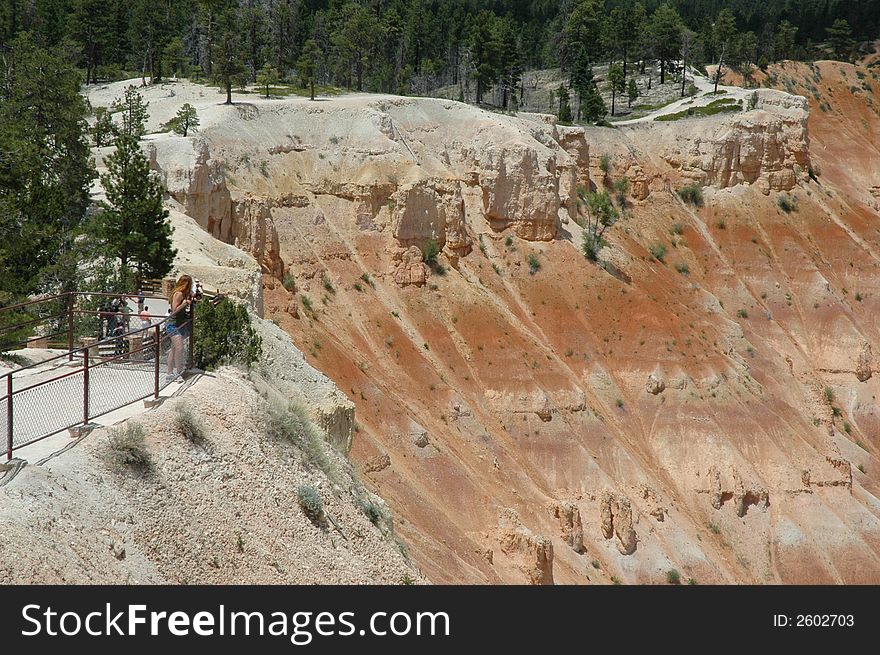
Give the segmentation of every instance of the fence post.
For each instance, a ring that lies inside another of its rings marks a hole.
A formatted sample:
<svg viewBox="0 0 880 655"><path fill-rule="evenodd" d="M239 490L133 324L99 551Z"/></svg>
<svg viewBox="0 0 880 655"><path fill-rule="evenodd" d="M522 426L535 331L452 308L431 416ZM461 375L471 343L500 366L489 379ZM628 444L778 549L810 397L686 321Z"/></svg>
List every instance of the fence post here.
<svg viewBox="0 0 880 655"><path fill-rule="evenodd" d="M73 361L73 352L74 330L73 312L75 299L75 295L69 292L67 306L67 324L68 353L69 361Z"/></svg>
<svg viewBox="0 0 880 655"><path fill-rule="evenodd" d="M11 371L7 377L7 460L12 460L13 440L13 374Z"/></svg>
<svg viewBox="0 0 880 655"><path fill-rule="evenodd" d="M154 368L154 398L158 400L160 390L159 386L160 374L160 356L161 352L160 333L160 326L158 323L154 328L155 359Z"/></svg>
<svg viewBox="0 0 880 655"><path fill-rule="evenodd" d="M83 374L83 424L88 426L89 420L89 349L85 348L83 351L83 359L84 363Z"/></svg>

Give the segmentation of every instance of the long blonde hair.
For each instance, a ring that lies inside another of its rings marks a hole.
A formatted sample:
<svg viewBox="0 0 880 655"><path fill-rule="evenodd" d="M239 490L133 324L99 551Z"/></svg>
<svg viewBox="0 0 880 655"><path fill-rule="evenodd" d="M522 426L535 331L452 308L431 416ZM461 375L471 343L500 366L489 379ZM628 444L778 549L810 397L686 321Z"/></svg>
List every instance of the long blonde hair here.
<svg viewBox="0 0 880 655"><path fill-rule="evenodd" d="M168 299L169 305L173 307L174 296L179 292L183 293L184 300L190 297L192 291L193 279L190 275L184 273L178 280Z"/></svg>

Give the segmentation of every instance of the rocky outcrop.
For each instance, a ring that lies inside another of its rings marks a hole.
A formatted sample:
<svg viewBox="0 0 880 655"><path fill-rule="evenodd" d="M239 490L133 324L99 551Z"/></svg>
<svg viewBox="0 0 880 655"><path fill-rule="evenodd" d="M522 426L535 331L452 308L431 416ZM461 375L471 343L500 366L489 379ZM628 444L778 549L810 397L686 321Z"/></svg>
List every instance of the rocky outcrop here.
<svg viewBox="0 0 880 655"><path fill-rule="evenodd" d="M559 522L562 538L576 553L580 553L584 551L583 538L583 528L580 511L576 504L570 501L563 501L552 506L552 514Z"/></svg>
<svg viewBox="0 0 880 655"><path fill-rule="evenodd" d="M404 251L398 251L394 257L394 261L398 262L393 274L394 281L400 287L413 286L421 287L426 283L428 275L428 267L424 264L422 251L416 246L412 246Z"/></svg>
<svg viewBox="0 0 880 655"><path fill-rule="evenodd" d="M508 508L504 508L499 511L498 520L498 539L501 551L524 573L529 584L536 585L548 585L553 584L553 547L551 541L546 537L537 535L523 525L516 511Z"/></svg>
<svg viewBox="0 0 880 655"><path fill-rule="evenodd" d="M266 373L273 377L273 387L284 394L283 400L298 402L305 405L314 422L326 433L328 441L342 454L348 455L351 449L355 422L355 406L329 378L306 362L305 357L293 344L288 334L270 321L256 319L253 324L262 341L263 358L262 363Z"/></svg>
<svg viewBox="0 0 880 655"><path fill-rule="evenodd" d="M754 184L764 193L791 190L797 183L799 173L805 176L810 164L807 126L808 106L805 98L773 90L763 89L757 91L758 102L755 110L732 113L722 113L711 117L641 125L633 128L633 141L644 135L643 146L658 152L667 163L684 177L704 185L724 188L744 184Z"/></svg>
<svg viewBox="0 0 880 655"><path fill-rule="evenodd" d="M606 489L600 497L600 516L602 533L605 539L617 538L617 546L620 553L624 555L630 555L635 552L638 540L633 524L632 507L629 498Z"/></svg>
<svg viewBox="0 0 880 655"><path fill-rule="evenodd" d="M273 222L269 206L265 199L254 197L248 194L243 199L231 201L231 219L229 223L229 234L223 239L256 257L263 271L281 280L284 273L284 265L280 255L278 235Z"/></svg>
<svg viewBox="0 0 880 655"><path fill-rule="evenodd" d="M658 395L664 391L666 387L665 381L663 379L658 373L650 373L646 381L646 392L653 395Z"/></svg>
<svg viewBox="0 0 880 655"><path fill-rule="evenodd" d="M554 169L540 161L538 152L531 148L520 146L516 147L493 148L483 152L479 160L479 183L482 190L485 217L494 231L502 231L510 227L518 237L529 240L547 241L553 239L557 234L558 213L561 203Z"/></svg>
<svg viewBox="0 0 880 655"><path fill-rule="evenodd" d="M872 370L874 365L871 345L868 343L864 343L859 353L855 371L855 375L860 382L867 382L872 376Z"/></svg>
<svg viewBox="0 0 880 655"><path fill-rule="evenodd" d="M391 196L392 216L391 224L393 236L399 245L405 248L412 246L424 247L429 241L434 241L441 250L445 248L459 257L470 253L472 241L465 228L465 207L458 185L433 184L425 181L421 181L415 185L400 189Z"/></svg>
<svg viewBox="0 0 880 655"><path fill-rule="evenodd" d="M279 241L271 214L271 200L248 194L235 199L227 186L225 161L211 156L208 143L202 140L182 140L163 143L161 152L157 152L156 146L151 146L150 154L152 166L159 171L168 194L182 205L184 211L212 236L226 243L231 244L252 255L260 265L262 270L280 279L283 275L284 267L280 254Z"/></svg>
<svg viewBox="0 0 880 655"><path fill-rule="evenodd" d="M737 516L744 517L750 506L755 505L766 510L769 504L769 491L764 487L758 484L744 482L738 470L732 468L727 475L723 476L718 468L712 465L708 472L709 488L697 492L709 493L712 507L719 510L727 501L732 500Z"/></svg>

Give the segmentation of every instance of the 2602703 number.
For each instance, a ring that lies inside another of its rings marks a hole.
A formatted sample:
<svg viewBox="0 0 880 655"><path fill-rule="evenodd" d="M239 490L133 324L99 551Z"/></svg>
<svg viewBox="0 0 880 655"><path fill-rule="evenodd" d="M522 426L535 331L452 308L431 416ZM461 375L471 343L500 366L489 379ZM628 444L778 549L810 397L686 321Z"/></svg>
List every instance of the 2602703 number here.
<svg viewBox="0 0 880 655"><path fill-rule="evenodd" d="M796 615L795 627L832 627L837 626L846 627L850 627L854 625L854 615L833 615L835 614L811 615Z"/></svg>

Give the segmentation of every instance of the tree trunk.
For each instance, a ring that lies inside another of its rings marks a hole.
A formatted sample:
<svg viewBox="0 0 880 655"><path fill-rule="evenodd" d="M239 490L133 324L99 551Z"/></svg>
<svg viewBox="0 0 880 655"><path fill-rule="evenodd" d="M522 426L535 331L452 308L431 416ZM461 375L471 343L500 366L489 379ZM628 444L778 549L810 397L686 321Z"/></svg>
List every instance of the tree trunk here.
<svg viewBox="0 0 880 655"><path fill-rule="evenodd" d="M227 96L225 104L229 105L233 104L232 101L232 93L231 95L232 81L231 76L226 78L226 96Z"/></svg>
<svg viewBox="0 0 880 655"><path fill-rule="evenodd" d="M682 74L681 95L682 99L685 95L686 73L687 60L685 55L682 62Z"/></svg>
<svg viewBox="0 0 880 655"><path fill-rule="evenodd" d="M665 83L665 63L666 63L664 59L660 59L661 65L661 72L660 83L661 85Z"/></svg>
<svg viewBox="0 0 880 655"><path fill-rule="evenodd" d="M616 90L613 85L612 88L612 103L611 114L612 118L614 117L615 113L616 91Z"/></svg>
<svg viewBox="0 0 880 655"><path fill-rule="evenodd" d="M315 99L315 85L314 78L313 76L310 80L310 84L311 100L314 101Z"/></svg>
<svg viewBox="0 0 880 655"><path fill-rule="evenodd" d="M721 55L719 60L719 64L716 72L714 84L714 91L716 95L717 95L721 72L723 66L723 62L726 50L726 42L722 49Z"/></svg>

